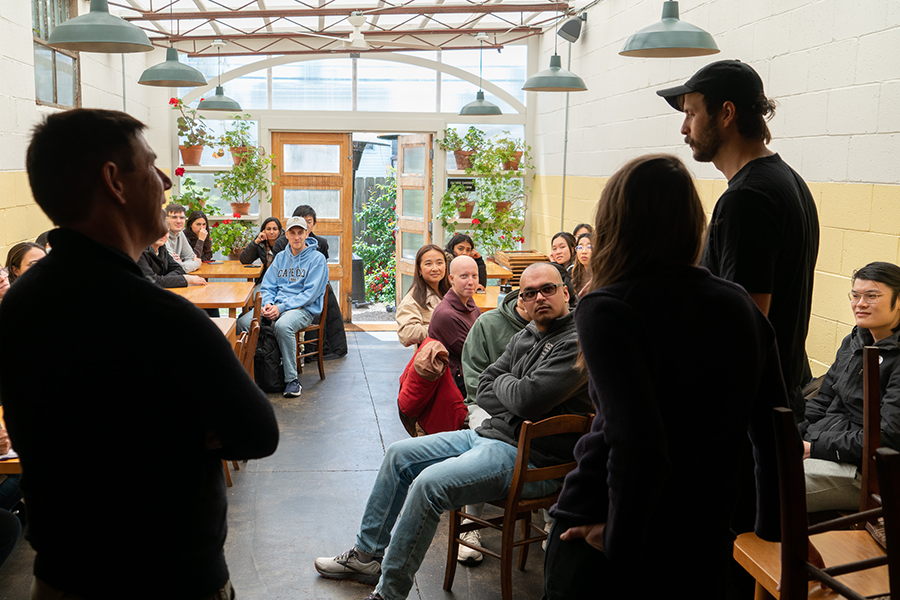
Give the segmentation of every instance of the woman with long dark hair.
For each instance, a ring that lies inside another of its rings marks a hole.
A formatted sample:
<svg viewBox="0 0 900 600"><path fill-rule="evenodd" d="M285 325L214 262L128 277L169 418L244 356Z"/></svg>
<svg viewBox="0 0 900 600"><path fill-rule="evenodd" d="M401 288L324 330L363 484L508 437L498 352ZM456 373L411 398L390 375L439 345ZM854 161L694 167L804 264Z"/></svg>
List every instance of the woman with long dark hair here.
<svg viewBox="0 0 900 600"><path fill-rule="evenodd" d="M240 262L244 264L250 264L259 259L263 267L260 277L256 281L257 284L261 283L266 272L276 253L274 249L275 242L283 234L283 228L281 222L275 217L269 217L263 221L260 231L256 238L249 244L245 247L240 256Z"/></svg>
<svg viewBox="0 0 900 600"><path fill-rule="evenodd" d="M397 307L398 337L404 346L419 345L427 336L428 328L433 310L441 301L450 288L447 263L445 252L437 245L429 244L422 247L417 251L412 285Z"/></svg>
<svg viewBox="0 0 900 600"><path fill-rule="evenodd" d="M457 233L448 242L446 248L448 265L456 257L462 255L468 256L474 259L478 268L479 282L478 290L483 290L487 284L487 276L486 265L481 255L474 248L474 243L471 237L467 234Z"/></svg>
<svg viewBox="0 0 900 600"><path fill-rule="evenodd" d="M557 233L552 237L551 242L550 261L563 266L571 275L571 268L575 259L575 239L573 235L567 232L562 231Z"/></svg>
<svg viewBox="0 0 900 600"><path fill-rule="evenodd" d="M590 258L592 254L592 250L591 233L583 233L578 236L576 243L576 260L574 263L572 274L572 283L576 294L581 295L585 290L585 286L589 283L590 275Z"/></svg>
<svg viewBox="0 0 900 600"><path fill-rule="evenodd" d="M209 262L213 260L212 241L211 241L209 225L207 216L201 211L193 211L187 221L184 231L187 239L196 256L203 262Z"/></svg>
<svg viewBox="0 0 900 600"><path fill-rule="evenodd" d="M779 505L772 408L788 405L772 327L745 291L697 266L704 243L705 215L689 171L676 156L651 154L631 161L610 178L597 206L588 289L574 313L590 394L597 413L592 430L576 444L577 469L567 476L559 501L550 514L555 517L545 557L545 594L549 600L628 597L640 581L640 596L650 598L670 594L672 584L697 565L703 564L703 583L692 590L694 598L725 598L725 580L732 551L731 521L746 463L756 460L757 535L774 542L779 537ZM677 538L676 548L665 550L665 559L653 562L654 577L646 577L648 552Z"/></svg>

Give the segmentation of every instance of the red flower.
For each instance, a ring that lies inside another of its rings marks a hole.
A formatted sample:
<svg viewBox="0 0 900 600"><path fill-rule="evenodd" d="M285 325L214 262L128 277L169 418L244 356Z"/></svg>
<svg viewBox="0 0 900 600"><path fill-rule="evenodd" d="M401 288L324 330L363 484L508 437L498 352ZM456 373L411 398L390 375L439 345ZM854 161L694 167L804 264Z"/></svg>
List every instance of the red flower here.
<svg viewBox="0 0 900 600"><path fill-rule="evenodd" d="M233 217L239 219L241 216L241 214L237 212L235 212L234 214L233 212Z"/></svg>
<svg viewBox="0 0 900 600"><path fill-rule="evenodd" d="M231 223L231 222L232 221L227 219L223 221L222 224L227 225Z"/></svg>
<svg viewBox="0 0 900 600"><path fill-rule="evenodd" d="M473 225L477 225L480 224L480 220L476 218L471 220Z"/></svg>
<svg viewBox="0 0 900 600"><path fill-rule="evenodd" d="M200 102L204 101L204 98L202 98L201 97Z"/></svg>
<svg viewBox="0 0 900 600"><path fill-rule="evenodd" d="M178 99L173 97L174 98L170 98L169 103L171 105L176 105L180 102L179 101Z"/></svg>
<svg viewBox="0 0 900 600"><path fill-rule="evenodd" d="M186 170L182 167L178 167L175 171L176 176L178 176L180 177L184 175L185 171Z"/></svg>
<svg viewBox="0 0 900 600"><path fill-rule="evenodd" d="M500 241L501 240L503 240L506 238L504 237L506 236L503 235L499 236Z"/></svg>
<svg viewBox="0 0 900 600"><path fill-rule="evenodd" d="M214 222L212 225L213 229L214 228L219 226L219 223L218 222Z"/></svg>

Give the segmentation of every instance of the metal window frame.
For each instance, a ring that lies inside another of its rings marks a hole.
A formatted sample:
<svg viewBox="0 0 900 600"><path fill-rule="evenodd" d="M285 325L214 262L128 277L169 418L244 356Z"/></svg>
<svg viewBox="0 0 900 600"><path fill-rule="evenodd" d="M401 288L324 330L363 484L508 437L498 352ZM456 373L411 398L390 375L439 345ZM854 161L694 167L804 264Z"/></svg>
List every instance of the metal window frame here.
<svg viewBox="0 0 900 600"><path fill-rule="evenodd" d="M81 67L80 56L78 52L52 48L47 43L47 39L52 28L50 27L51 13L57 17L53 21L54 26L68 18L74 11L74 0L32 0L32 8L33 26L35 18L39 15L40 29L33 27L32 31L34 43L50 49L52 53L52 76L53 102L38 99L36 93L35 102L39 105L66 109L81 107ZM74 63L75 89L75 97L73 105L59 103L57 76L58 71L57 60L57 53L61 53L73 59ZM44 33L45 38L39 34Z"/></svg>

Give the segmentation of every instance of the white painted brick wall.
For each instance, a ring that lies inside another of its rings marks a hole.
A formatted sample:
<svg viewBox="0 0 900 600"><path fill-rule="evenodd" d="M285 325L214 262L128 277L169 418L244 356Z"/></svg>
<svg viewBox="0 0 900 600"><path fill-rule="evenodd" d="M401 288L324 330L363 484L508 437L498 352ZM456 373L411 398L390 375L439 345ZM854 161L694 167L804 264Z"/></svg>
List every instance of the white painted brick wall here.
<svg viewBox="0 0 900 600"><path fill-rule="evenodd" d="M634 59L617 55L627 36L659 19L661 7L659 0L606 0L590 10L581 38L572 47L572 70L588 82L589 91L571 94L568 175L608 176L629 157L649 152L672 151L686 160L697 177L719 179L723 176L710 165L695 164L683 143L680 118L654 91L681 83L702 66L718 59L737 58L754 66L762 78L768 95L780 105L770 127L775 138L772 146L810 181L900 183L900 56L900 3L893 0L861 0L853 3L833 0L680 0L681 19L712 32L722 52L710 57L675 59ZM550 175L561 173L563 94L537 94L535 155L547 157L537 172ZM555 40L550 32L541 39L541 68L545 68ZM569 43L559 40L559 51L565 65ZM578 156L573 156L573 132L580 132Z"/></svg>

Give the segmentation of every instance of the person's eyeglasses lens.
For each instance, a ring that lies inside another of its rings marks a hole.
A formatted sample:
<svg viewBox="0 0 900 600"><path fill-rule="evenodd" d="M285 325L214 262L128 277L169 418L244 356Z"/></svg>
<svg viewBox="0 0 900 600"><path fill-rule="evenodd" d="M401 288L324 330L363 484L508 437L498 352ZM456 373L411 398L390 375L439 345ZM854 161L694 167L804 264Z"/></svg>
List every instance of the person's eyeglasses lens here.
<svg viewBox="0 0 900 600"><path fill-rule="evenodd" d="M882 294L878 294L872 293L860 294L855 292L851 292L847 295L850 299L852 304L856 304L860 302L861 299L865 299L866 304L876 304Z"/></svg>
<svg viewBox="0 0 900 600"><path fill-rule="evenodd" d="M534 300L539 291L545 298L548 298L556 294L556 293L559 288L559 284L548 284L536 290L527 290L522 295L524 300L529 302Z"/></svg>

